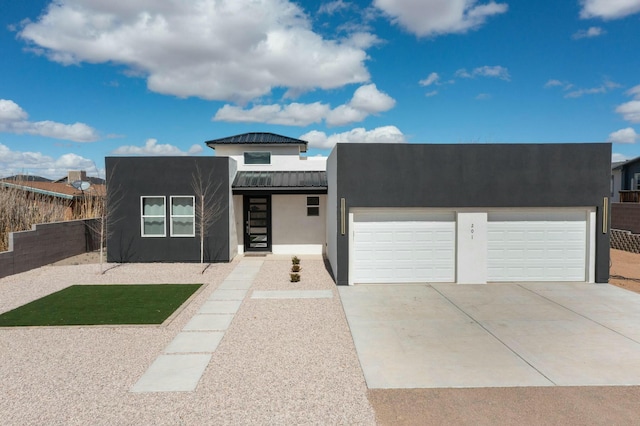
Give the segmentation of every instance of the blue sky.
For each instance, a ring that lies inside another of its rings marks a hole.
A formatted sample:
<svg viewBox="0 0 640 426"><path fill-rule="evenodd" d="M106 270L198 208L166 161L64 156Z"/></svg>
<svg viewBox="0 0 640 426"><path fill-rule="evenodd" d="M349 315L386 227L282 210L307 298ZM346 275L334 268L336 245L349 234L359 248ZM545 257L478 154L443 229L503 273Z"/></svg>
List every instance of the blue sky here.
<svg viewBox="0 0 640 426"><path fill-rule="evenodd" d="M203 141L246 132L266 131L309 140L309 155L327 155L336 142L448 143L613 142L614 161L640 155L640 0L493 0L380 0L364 1L208 0L193 1L163 0L34 0L0 3L0 176L22 173L61 178L70 169L86 169L91 176L103 174L105 155L214 155Z"/></svg>

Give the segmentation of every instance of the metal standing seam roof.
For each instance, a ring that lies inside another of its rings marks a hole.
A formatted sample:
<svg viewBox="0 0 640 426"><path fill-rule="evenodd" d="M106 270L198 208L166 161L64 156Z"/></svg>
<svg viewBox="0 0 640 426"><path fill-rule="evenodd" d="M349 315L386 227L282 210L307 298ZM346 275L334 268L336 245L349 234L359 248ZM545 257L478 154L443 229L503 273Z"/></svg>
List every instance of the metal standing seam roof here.
<svg viewBox="0 0 640 426"><path fill-rule="evenodd" d="M615 170L623 168L622 167L640 160L640 157L635 157L635 158L619 162L616 162L612 163L612 170Z"/></svg>
<svg viewBox="0 0 640 426"><path fill-rule="evenodd" d="M309 142L302 140L266 132L256 132L254 133L246 133L238 135L217 139L206 141L206 145L212 148L216 145L247 144L251 144L298 145L302 145L302 151L305 152Z"/></svg>
<svg viewBox="0 0 640 426"><path fill-rule="evenodd" d="M327 181L326 172L322 171L238 171L232 185L233 189L327 189Z"/></svg>
<svg viewBox="0 0 640 426"><path fill-rule="evenodd" d="M105 193L105 185L92 185L90 189L85 191L84 192L64 183L31 181L27 182L20 182L16 183L4 181L0 181L0 187L10 188L66 199L72 200L72 199L81 197L85 195L93 196L99 193Z"/></svg>

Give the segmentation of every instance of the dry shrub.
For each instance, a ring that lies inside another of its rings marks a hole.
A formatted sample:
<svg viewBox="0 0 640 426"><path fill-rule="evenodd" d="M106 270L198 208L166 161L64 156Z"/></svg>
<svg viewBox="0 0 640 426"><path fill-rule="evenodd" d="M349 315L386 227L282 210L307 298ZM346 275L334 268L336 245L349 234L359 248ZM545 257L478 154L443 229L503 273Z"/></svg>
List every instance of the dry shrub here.
<svg viewBox="0 0 640 426"><path fill-rule="evenodd" d="M104 196L88 196L76 203L75 208L71 209L71 200L67 200L25 191L17 188L10 188L0 187L0 252L8 250L9 233L20 231L30 230L34 224L89 218L100 217L104 203Z"/></svg>

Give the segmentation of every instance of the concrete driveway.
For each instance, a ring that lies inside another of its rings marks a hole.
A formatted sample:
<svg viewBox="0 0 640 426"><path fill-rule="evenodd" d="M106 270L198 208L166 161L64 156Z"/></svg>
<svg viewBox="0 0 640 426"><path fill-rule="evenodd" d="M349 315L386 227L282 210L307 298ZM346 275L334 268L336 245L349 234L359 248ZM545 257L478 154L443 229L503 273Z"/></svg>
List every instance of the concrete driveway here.
<svg viewBox="0 0 640 426"><path fill-rule="evenodd" d="M521 284L459 285L451 284L415 285L372 285L340 286L339 291L365 377L369 388L422 388L615 385L640 385L640 295L611 285L562 283L527 283Z"/></svg>

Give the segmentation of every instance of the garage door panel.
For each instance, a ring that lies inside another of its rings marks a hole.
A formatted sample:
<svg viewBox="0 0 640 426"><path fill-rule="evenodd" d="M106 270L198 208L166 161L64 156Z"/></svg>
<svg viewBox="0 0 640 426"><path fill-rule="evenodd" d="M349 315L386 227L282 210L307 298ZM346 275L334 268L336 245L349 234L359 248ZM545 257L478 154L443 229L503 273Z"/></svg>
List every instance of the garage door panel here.
<svg viewBox="0 0 640 426"><path fill-rule="evenodd" d="M358 213L354 218L353 255L353 281L358 283L395 282L453 282L455 278L455 229L454 214L450 212L440 213L433 215L424 213L395 211L387 212ZM375 258L375 262L367 261ZM369 237L363 238L366 233Z"/></svg>
<svg viewBox="0 0 640 426"><path fill-rule="evenodd" d="M586 270L586 239L587 235L585 211L537 211L535 212L497 212L489 213L488 232L488 281L584 281Z"/></svg>

